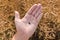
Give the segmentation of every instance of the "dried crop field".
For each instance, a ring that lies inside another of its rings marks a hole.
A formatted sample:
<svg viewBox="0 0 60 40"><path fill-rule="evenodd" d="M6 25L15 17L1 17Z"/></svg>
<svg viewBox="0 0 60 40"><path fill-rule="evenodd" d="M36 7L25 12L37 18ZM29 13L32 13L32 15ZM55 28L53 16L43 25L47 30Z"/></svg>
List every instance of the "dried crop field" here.
<svg viewBox="0 0 60 40"><path fill-rule="evenodd" d="M31 40L60 40L60 0L0 0L0 40L11 40L11 39L16 32L16 31L14 20L14 16L15 18L14 13L15 9L16 10L20 13L21 17L22 18L23 18L25 14L33 4L38 4L38 3L42 4L42 10L43 16L39 24L37 29L34 34L30 39Z"/></svg>

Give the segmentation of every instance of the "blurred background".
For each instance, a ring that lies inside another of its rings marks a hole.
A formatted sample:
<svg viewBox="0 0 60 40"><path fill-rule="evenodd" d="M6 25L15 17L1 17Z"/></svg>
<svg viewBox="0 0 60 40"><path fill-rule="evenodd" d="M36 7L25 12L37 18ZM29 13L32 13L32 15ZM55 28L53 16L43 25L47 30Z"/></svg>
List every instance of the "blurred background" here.
<svg viewBox="0 0 60 40"><path fill-rule="evenodd" d="M43 16L39 24L37 29L34 34L29 40L60 40L60 0L0 0L0 40L11 40L11 39L16 32L16 31L14 20L14 16L15 18L14 13L15 9L16 10L20 13L21 17L22 19L26 13L30 8L32 5L40 3L41 5L42 3L42 10Z"/></svg>

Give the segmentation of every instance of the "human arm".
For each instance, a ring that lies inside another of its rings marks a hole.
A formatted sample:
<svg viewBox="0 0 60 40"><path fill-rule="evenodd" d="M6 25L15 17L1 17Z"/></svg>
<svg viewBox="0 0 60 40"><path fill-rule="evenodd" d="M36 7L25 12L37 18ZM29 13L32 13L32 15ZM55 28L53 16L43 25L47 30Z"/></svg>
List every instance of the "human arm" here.
<svg viewBox="0 0 60 40"><path fill-rule="evenodd" d="M26 14L21 20L19 14L16 10L15 13L15 23L17 32L16 33L13 37L12 40L28 40L33 34L37 28L37 26L42 16L41 9L41 4L36 4L32 6Z"/></svg>

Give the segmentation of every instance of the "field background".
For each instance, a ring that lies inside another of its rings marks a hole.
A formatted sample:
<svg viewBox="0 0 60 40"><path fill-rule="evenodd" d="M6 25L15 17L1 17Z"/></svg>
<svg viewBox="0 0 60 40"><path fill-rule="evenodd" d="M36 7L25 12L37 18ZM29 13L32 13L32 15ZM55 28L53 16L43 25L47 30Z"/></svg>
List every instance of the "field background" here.
<svg viewBox="0 0 60 40"><path fill-rule="evenodd" d="M11 39L16 32L16 30L14 22L14 16L15 18L14 13L15 9L16 10L20 13L22 19L22 16L23 18L25 14L29 9L32 5L40 3L41 5L42 3L42 10L43 16L39 24L37 29L34 34L30 39L31 40L60 40L60 0L0 0L0 40L11 40Z"/></svg>

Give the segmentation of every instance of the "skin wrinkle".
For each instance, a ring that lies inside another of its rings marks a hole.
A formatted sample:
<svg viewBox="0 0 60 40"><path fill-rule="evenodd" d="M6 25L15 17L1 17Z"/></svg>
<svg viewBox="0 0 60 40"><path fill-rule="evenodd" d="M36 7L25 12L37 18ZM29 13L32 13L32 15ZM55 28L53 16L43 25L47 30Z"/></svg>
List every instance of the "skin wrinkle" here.
<svg viewBox="0 0 60 40"><path fill-rule="evenodd" d="M39 15L41 14L41 7L39 9L37 13L38 15L35 17L38 18ZM39 14L38 13L39 13Z"/></svg>
<svg viewBox="0 0 60 40"><path fill-rule="evenodd" d="M39 9L40 8L39 5L38 6L34 12L33 13L34 18L35 16L35 15Z"/></svg>
<svg viewBox="0 0 60 40"><path fill-rule="evenodd" d="M31 8L30 12L32 10L32 12L30 13L28 14L32 15L32 13L36 8L37 7L37 3L36 6L33 10Z"/></svg>

